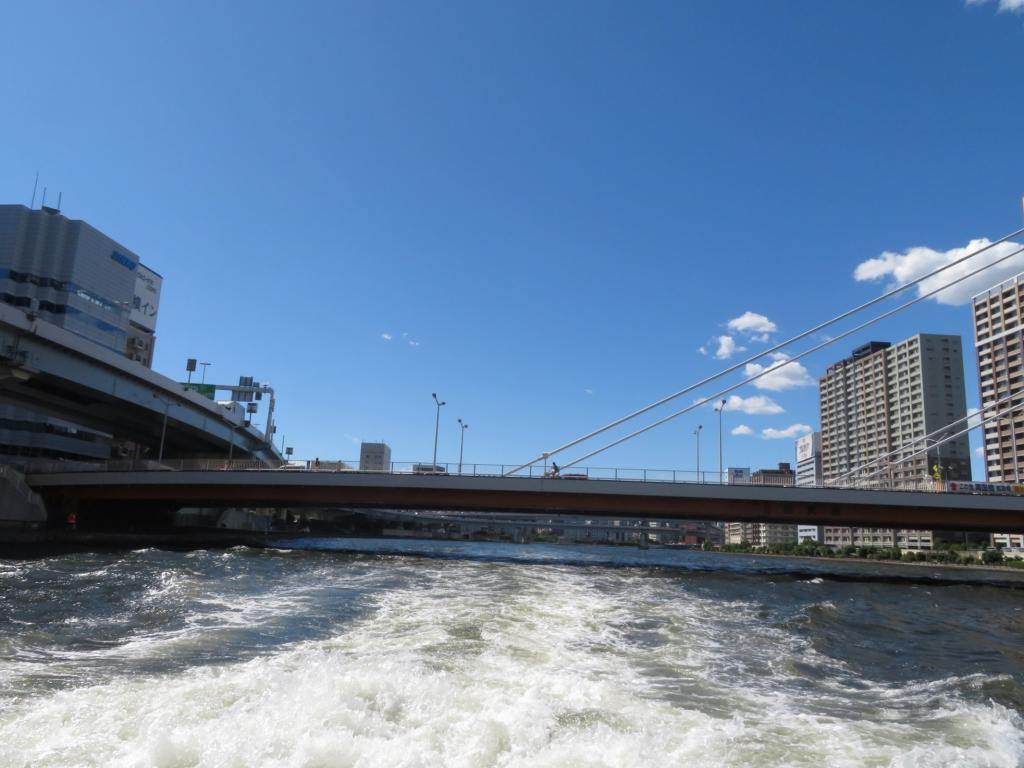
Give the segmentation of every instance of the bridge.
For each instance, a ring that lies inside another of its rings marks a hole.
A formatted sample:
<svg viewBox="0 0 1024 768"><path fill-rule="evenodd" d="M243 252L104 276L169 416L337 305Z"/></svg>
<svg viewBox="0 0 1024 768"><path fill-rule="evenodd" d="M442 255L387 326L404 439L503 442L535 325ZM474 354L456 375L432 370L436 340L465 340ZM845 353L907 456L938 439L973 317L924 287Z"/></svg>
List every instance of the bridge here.
<svg viewBox="0 0 1024 768"><path fill-rule="evenodd" d="M1024 499L1018 496L843 488L814 488L643 480L620 480L491 474L420 474L408 472L364 472L344 469L331 471L243 468L231 463L210 462L199 468L157 466L122 468L113 463L99 471L37 471L27 474L27 483L44 498L52 514L88 512L116 512L140 516L187 507L328 507L473 511L484 513L536 512L557 514L596 515L649 519L690 519L891 528L1024 532Z"/></svg>
<svg viewBox="0 0 1024 768"><path fill-rule="evenodd" d="M594 515L649 519L664 518L888 528L1024 532L1024 500L1018 495L938 493L929 490L833 487L805 488L689 482L644 474L641 479L594 477L578 469L582 462L703 406L721 402L719 414L728 394L889 317L1024 252L1024 247L1008 240L1024 232L1020 229L809 329L526 462L500 471L448 474L431 462L430 472L358 472L339 465L331 472L276 467L279 457L263 435L248 427L242 414L226 414L220 406L173 381L22 312L0 305L0 398L30 402L72 420L152 442L166 431L172 454L215 457L247 455L257 460L251 468L220 460L201 466L172 465L162 460L136 465L60 466L29 471L28 484L44 498L51 515L81 511L107 511L129 516L172 511L184 507L330 507ZM851 469L832 483L848 479L869 481L982 425L1014 415L1024 404L1013 392L984 410L976 426L965 416ZM920 289L915 297L770 365L754 364L995 247L1006 244L979 267L932 289ZM623 425L741 370L744 377L650 422L572 459L562 460L561 454ZM545 476L556 454L562 462L562 477Z"/></svg>

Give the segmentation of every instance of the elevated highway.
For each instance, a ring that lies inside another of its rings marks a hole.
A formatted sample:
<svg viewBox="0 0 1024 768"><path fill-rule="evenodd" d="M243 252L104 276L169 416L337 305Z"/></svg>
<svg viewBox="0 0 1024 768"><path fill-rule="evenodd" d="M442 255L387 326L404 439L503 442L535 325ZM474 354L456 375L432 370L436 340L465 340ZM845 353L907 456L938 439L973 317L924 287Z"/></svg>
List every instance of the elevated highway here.
<svg viewBox="0 0 1024 768"><path fill-rule="evenodd" d="M249 457L265 462L275 462L281 458L260 432L246 424L242 409L231 411L196 392L184 390L181 384L121 355L52 324L31 317L22 310L0 303L0 401L22 405L39 412L149 447L155 459L166 416L165 457L207 456L226 457Z"/></svg>
<svg viewBox="0 0 1024 768"><path fill-rule="evenodd" d="M951 494L937 492L785 487L555 478L412 474L345 471L228 470L194 471L120 471L110 467L107 471L77 472L42 472L27 475L28 484L45 499L51 511L112 510L145 516L148 511L177 509L184 506L327 507L457 510L498 513L519 512L615 516L651 519L672 518L894 528L1024 532L1024 498L1016 496Z"/></svg>

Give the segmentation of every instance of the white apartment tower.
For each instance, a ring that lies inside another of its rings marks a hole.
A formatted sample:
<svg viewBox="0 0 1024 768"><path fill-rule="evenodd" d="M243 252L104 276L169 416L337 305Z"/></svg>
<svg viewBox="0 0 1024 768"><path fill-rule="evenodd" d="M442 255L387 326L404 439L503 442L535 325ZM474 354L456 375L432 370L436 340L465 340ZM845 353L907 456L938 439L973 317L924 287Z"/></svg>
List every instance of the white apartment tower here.
<svg viewBox="0 0 1024 768"><path fill-rule="evenodd" d="M982 415L986 418L1024 403L1024 328L1021 321L1024 302L1024 275L1019 275L973 297L974 336L977 358ZM990 482L1022 482L1024 478L1024 408L985 424L983 433L986 479ZM1016 547L1024 546L1024 537L1019 534L993 534L993 543Z"/></svg>
<svg viewBox="0 0 1024 768"><path fill-rule="evenodd" d="M982 412L987 416L1024 403L1024 329L1021 324L1022 305L1024 301L1024 275L1020 275L973 297L973 314ZM1022 479L1021 464L1024 460L1024 409L986 424L984 428L984 446L986 478L989 482L1018 482ZM1018 393L1022 396L993 407L996 403Z"/></svg>

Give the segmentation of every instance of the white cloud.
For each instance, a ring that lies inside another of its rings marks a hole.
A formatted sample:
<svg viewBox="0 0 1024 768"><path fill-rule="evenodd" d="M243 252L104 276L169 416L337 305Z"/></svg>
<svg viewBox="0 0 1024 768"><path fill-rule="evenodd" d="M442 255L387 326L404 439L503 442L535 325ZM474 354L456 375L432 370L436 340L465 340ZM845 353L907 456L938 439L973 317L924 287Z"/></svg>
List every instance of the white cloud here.
<svg viewBox="0 0 1024 768"><path fill-rule="evenodd" d="M806 368L800 362L790 361L788 356L783 353L774 353L770 356L773 361L770 365L764 366L757 363L750 363L745 366L745 375L749 378L765 371L771 371L752 383L755 388L772 391L782 391L800 387L817 385L817 381L811 377Z"/></svg>
<svg viewBox="0 0 1024 768"><path fill-rule="evenodd" d="M998 10L1001 12L1019 12L1024 11L1024 0L998 0ZM967 5L981 5L986 4L991 0L967 0Z"/></svg>
<svg viewBox="0 0 1024 768"><path fill-rule="evenodd" d="M749 426L741 424L737 426L731 430L731 434L735 436L739 436L752 435L753 431Z"/></svg>
<svg viewBox="0 0 1024 768"><path fill-rule="evenodd" d="M749 311L747 311L742 315L727 322L727 327L732 331L743 333L749 336L773 333L777 330L776 324L763 315Z"/></svg>
<svg viewBox="0 0 1024 768"><path fill-rule="evenodd" d="M716 338L718 346L714 356L718 359L726 359L730 357L735 353L739 351L745 351L745 347L737 346L733 337L727 335L723 335Z"/></svg>
<svg viewBox="0 0 1024 768"><path fill-rule="evenodd" d="M725 405L725 412L739 412L753 416L762 416L786 413L784 409L770 397L766 397L762 394L757 394L750 397L743 397L736 394L730 396ZM718 405L718 401L710 403L713 408Z"/></svg>
<svg viewBox="0 0 1024 768"><path fill-rule="evenodd" d="M770 336L767 332L763 334L751 336L751 341L762 343L766 343L770 341Z"/></svg>
<svg viewBox="0 0 1024 768"><path fill-rule="evenodd" d="M980 409L974 407L968 408L967 417L968 415L967 423L967 427L971 428L975 428L981 425L982 421L980 414Z"/></svg>
<svg viewBox="0 0 1024 768"><path fill-rule="evenodd" d="M705 346L700 346L697 351L702 355L708 355L707 350Z"/></svg>
<svg viewBox="0 0 1024 768"><path fill-rule="evenodd" d="M765 439L792 439L811 432L813 428L804 424L793 424L783 430L779 430L772 428L766 428L762 430L762 437Z"/></svg>
<svg viewBox="0 0 1024 768"><path fill-rule="evenodd" d="M381 338L387 341L389 341L393 339L393 335L389 333L386 332L381 334Z"/></svg>
<svg viewBox="0 0 1024 768"><path fill-rule="evenodd" d="M911 248L903 252L884 252L878 257L859 263L854 272L854 279L859 282L876 280L887 277L892 278L889 289L913 280L982 248L990 244L988 239L973 240L964 247L941 251L922 246ZM1024 254L1020 254L936 294L932 299L941 304L960 305L968 303L973 296L1024 270ZM1006 242L994 246L985 252L916 285L917 296L921 296L1021 248L1021 244Z"/></svg>
<svg viewBox="0 0 1024 768"><path fill-rule="evenodd" d="M584 393L588 395L592 395L593 394L593 390L590 388L584 388Z"/></svg>
<svg viewBox="0 0 1024 768"><path fill-rule="evenodd" d="M412 340L408 341L409 346L413 347L417 347L420 346L420 342Z"/></svg>

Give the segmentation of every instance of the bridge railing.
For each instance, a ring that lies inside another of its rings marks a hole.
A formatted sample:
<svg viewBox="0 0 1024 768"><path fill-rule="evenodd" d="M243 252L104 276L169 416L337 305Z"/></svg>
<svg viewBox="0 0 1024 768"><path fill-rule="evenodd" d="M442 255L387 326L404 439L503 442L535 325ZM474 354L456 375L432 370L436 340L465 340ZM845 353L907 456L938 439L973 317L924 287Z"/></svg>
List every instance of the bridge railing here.
<svg viewBox="0 0 1024 768"><path fill-rule="evenodd" d="M316 473L356 472L380 474L500 477L515 468L512 464L457 463L391 462L386 468L377 470L360 469L358 461L318 459L294 460L270 464L252 459L201 458L197 459L133 460L116 460L100 462L33 460L18 463L17 467L23 474L41 474L79 472L144 472L211 471L311 472ZM717 471L698 473L692 470L598 467L574 467L554 473L551 467L533 466L516 471L512 477L555 478L570 480L599 480L627 482L718 485L725 484ZM947 484L928 478L889 484L875 478L868 482L852 480L841 485L829 484L810 487L851 488L873 490L947 491ZM792 478L768 475L754 483L763 486L793 486Z"/></svg>

